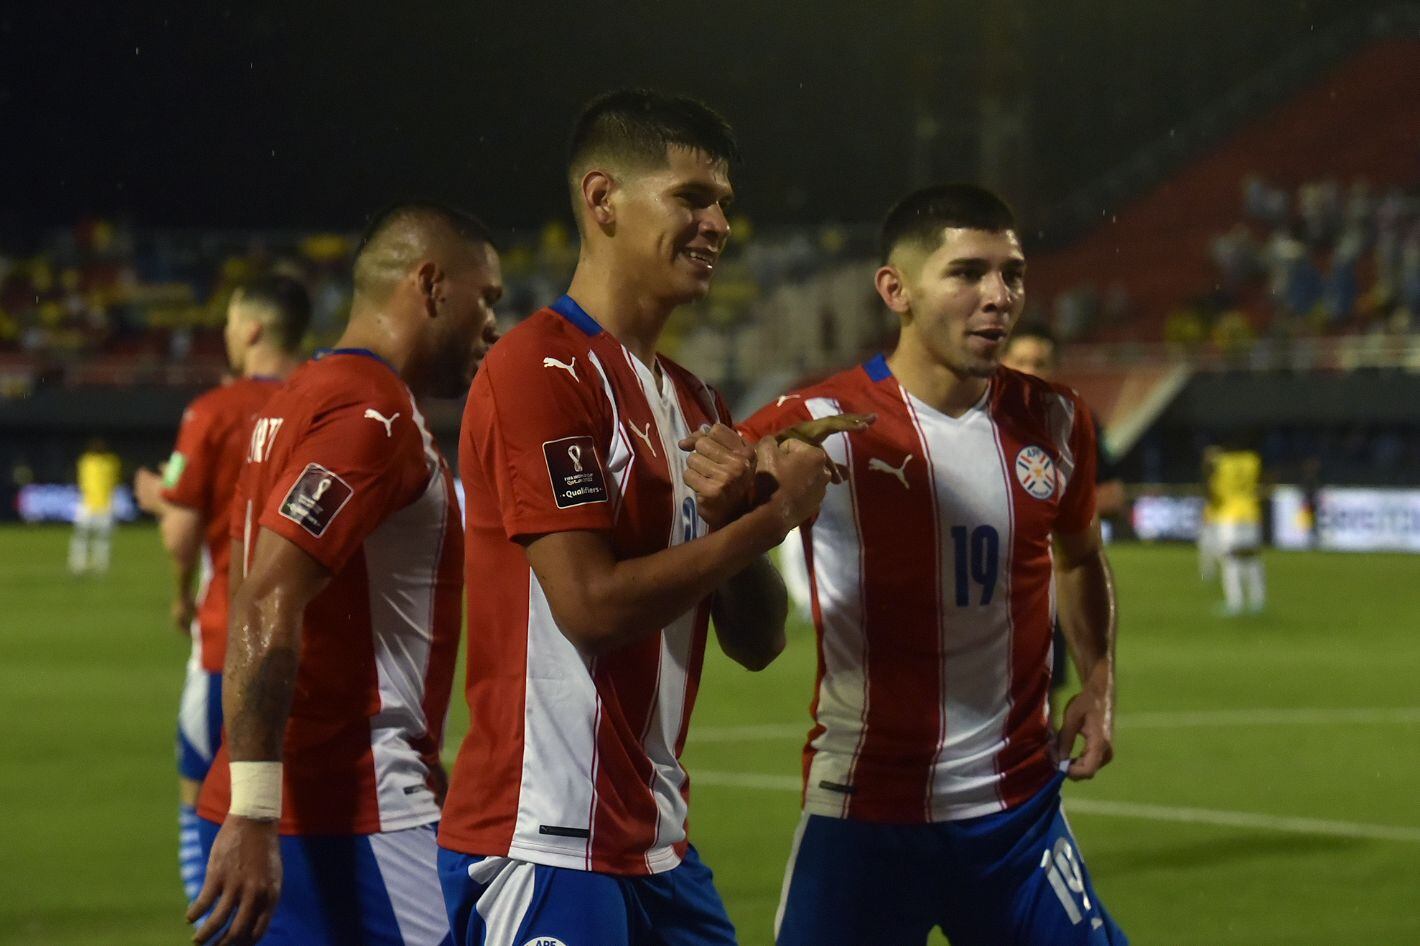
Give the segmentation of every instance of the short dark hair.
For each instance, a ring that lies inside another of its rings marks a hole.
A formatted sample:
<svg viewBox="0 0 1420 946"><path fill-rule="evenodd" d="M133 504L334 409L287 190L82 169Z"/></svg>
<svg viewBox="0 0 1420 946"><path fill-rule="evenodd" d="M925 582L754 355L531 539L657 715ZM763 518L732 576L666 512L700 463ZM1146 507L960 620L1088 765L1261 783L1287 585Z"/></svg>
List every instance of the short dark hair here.
<svg viewBox="0 0 1420 946"><path fill-rule="evenodd" d="M740 163L740 152L733 131L727 121L707 105L690 97L669 95L647 89L625 89L602 94L584 106L574 125L569 148L568 168L571 172L591 157L613 158L649 166L660 166L665 162L667 148L674 145L696 150L732 165Z"/></svg>
<svg viewBox="0 0 1420 946"><path fill-rule="evenodd" d="M1055 334L1045 323L1038 321L1023 321L1012 330L1007 344L1007 348L1017 340L1032 338L1047 343L1052 347L1052 351L1058 356L1060 351L1060 344Z"/></svg>
<svg viewBox="0 0 1420 946"><path fill-rule="evenodd" d="M1014 229L1016 224L1012 210L1001 197L984 187L969 183L948 183L919 189L898 201L886 215L881 229L880 246L881 259L885 264L896 247L907 241L934 248L940 243L943 229L952 228L978 229L996 232Z"/></svg>
<svg viewBox="0 0 1420 946"><path fill-rule="evenodd" d="M256 277L239 285L237 289L242 304L256 306L264 310L263 326L271 333L271 342L284 351L293 352L298 349L306 333L310 321L312 308L309 293L300 280L276 272Z"/></svg>
<svg viewBox="0 0 1420 946"><path fill-rule="evenodd" d="M357 260L367 247L387 230L397 225L411 223L427 226L432 223L444 225L461 238L472 244L487 244L497 249L491 230L480 218L469 212L433 201L413 200L389 205L372 215L363 233L356 250Z"/></svg>

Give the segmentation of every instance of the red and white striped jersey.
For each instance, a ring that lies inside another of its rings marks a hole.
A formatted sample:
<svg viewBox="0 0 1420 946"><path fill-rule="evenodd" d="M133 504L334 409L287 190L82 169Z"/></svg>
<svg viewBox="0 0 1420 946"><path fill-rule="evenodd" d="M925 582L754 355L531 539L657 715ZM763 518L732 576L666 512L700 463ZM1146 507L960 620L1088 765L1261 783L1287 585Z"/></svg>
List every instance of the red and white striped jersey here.
<svg viewBox="0 0 1420 946"><path fill-rule="evenodd" d="M194 641L195 656L207 672L221 672L225 655L227 620L231 500L246 454L253 420L281 382L274 378L241 378L200 395L185 409L174 450L165 470L163 500L200 512L204 525L204 542Z"/></svg>
<svg viewBox="0 0 1420 946"><path fill-rule="evenodd" d="M911 823L964 819L1007 809L1027 799L1051 778L1047 703L1053 611L1051 534L1084 531L1094 518L1094 433L1089 412L1072 391L1003 368L995 373L982 400L957 419L943 414L904 391L881 356L765 406L741 428L753 440L807 419L844 412L877 413L877 422L863 433L833 435L824 445L833 460L848 470L848 483L830 489L817 519L803 530L818 640L818 676L811 708L814 720L804 752L804 808L810 813L876 822Z"/></svg>
<svg viewBox="0 0 1420 946"><path fill-rule="evenodd" d="M594 658L581 653L560 631L521 543L540 534L584 529L604 533L621 560L645 556L706 534L692 492L681 482L687 455L676 444L691 431L728 416L720 399L694 375L660 357L661 380L567 296L510 331L489 352L469 394L461 435L460 472L465 488L468 606L467 696L471 728L459 752L440 830L440 845L462 853L513 858L548 865L635 876L677 867L685 852L689 780L679 761L699 681L708 623L708 601L618 651Z"/></svg>
<svg viewBox="0 0 1420 946"><path fill-rule="evenodd" d="M232 538L243 543L245 566L249 568L260 528L268 529L299 546L332 573L331 582L306 608L294 697L285 734L282 833L348 835L392 831L436 821L440 815L428 783L428 763L437 760L451 687L460 621L462 538L451 474L427 429L411 393L392 367L368 351L334 350L302 366L266 404L254 424L233 503ZM221 821L229 806L228 750L224 744L204 784L198 808L203 817Z"/></svg>

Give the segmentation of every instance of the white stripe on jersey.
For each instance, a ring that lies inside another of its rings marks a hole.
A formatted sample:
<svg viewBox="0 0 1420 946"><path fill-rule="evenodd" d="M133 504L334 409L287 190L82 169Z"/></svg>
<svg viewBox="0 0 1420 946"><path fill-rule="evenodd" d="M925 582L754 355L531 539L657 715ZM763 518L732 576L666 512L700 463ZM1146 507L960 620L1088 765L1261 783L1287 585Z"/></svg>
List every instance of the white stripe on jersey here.
<svg viewBox="0 0 1420 946"><path fill-rule="evenodd" d="M437 867L437 848L434 828L425 826L388 833L377 833L369 836L372 853L397 922L403 946L441 946L449 937L449 921L441 893Z"/></svg>
<svg viewBox="0 0 1420 946"><path fill-rule="evenodd" d="M636 456L624 427L619 404L616 399L612 385L603 365L595 352L588 350L587 357L600 377L605 397L612 411L612 423L615 434L611 443L610 456L606 458L606 471L612 487L611 499L614 519L618 517L625 492L625 488L635 466Z"/></svg>
<svg viewBox="0 0 1420 946"><path fill-rule="evenodd" d="M601 717L600 703L587 658L583 657L556 624L541 585L529 569L529 591L522 772L516 827L509 851L510 856L563 867L587 869L590 857L590 839L544 833L543 827L591 830L595 802L597 726Z"/></svg>
<svg viewBox="0 0 1420 946"><path fill-rule="evenodd" d="M942 632L942 679L945 722L930 784L930 799L953 799L953 803L929 808L931 819L970 817L1000 810L998 755L1003 746L1010 706L1008 697L1012 649L1008 556L1013 540L1012 502L994 424L983 402L956 419L939 412L907 393L911 416L934 474ZM982 590L974 580L965 584L969 603L962 609L955 604L960 566L956 560L959 545L970 555L976 530L984 526L998 531L998 583L988 604L980 605Z"/></svg>
<svg viewBox="0 0 1420 946"><path fill-rule="evenodd" d="M822 611L822 647L825 669L817 696L817 720L827 729L812 743L815 751L808 778L806 810L838 816L846 815L848 794L821 789L820 782L851 785L852 772L865 730L868 694L866 674L867 645L863 629L862 548L855 501L856 486L852 481L851 441L845 434L836 434L824 441L823 448L833 462L850 471L850 483L827 491L818 519L809 530L812 551L814 588ZM811 398L805 404L812 417L819 418L842 413L837 399Z"/></svg>
<svg viewBox="0 0 1420 946"><path fill-rule="evenodd" d="M369 613L381 709L371 718L371 745L382 831L393 831L438 820L438 808L426 783L427 769L408 739L428 732L422 704L432 647L435 579L443 552L443 542L427 542L428 535L443 535L447 522L449 499L441 469L436 466L420 499L385 519L365 541L363 547L369 595Z"/></svg>
<svg viewBox="0 0 1420 946"><path fill-rule="evenodd" d="M650 786L658 811L656 838L646 857L647 869L655 873L675 866L678 860L671 846L685 839L686 804L681 793L686 776L676 756L675 746L684 718L696 613L693 608L662 629L654 708L640 737L653 768ZM707 532L698 514L691 518L687 513L687 500L693 500L694 492L683 482L690 455L677 444L690 433L673 381L663 374L662 385L658 385L653 371L626 352L628 364L635 370L648 405L673 487L674 507L679 513L671 517L667 547L685 543Z"/></svg>

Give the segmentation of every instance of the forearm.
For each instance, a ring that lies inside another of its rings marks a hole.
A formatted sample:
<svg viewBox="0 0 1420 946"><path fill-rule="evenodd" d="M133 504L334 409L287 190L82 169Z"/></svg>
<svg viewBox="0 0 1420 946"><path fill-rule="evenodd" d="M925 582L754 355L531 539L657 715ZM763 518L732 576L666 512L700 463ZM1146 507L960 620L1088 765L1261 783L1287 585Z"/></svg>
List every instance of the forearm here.
<svg viewBox="0 0 1420 946"><path fill-rule="evenodd" d="M172 564L175 598L179 600L191 600L194 583L201 548L203 524L197 512L180 507L164 504L160 520L160 532L163 544Z"/></svg>
<svg viewBox="0 0 1420 946"><path fill-rule="evenodd" d="M1066 564L1057 570L1057 604L1061 628L1082 681L1105 687L1109 694L1113 693L1117 617L1112 573L1102 549L1096 551L1077 562Z"/></svg>
<svg viewBox="0 0 1420 946"><path fill-rule="evenodd" d="M537 576L565 633L583 650L593 654L612 652L668 625L709 596L779 542L792 524L784 524L782 510L772 503L760 507L707 536L641 557L617 561L609 555L599 561L544 560L530 553Z"/></svg>
<svg viewBox="0 0 1420 946"><path fill-rule="evenodd" d="M751 670L762 670L783 651L786 643L784 630L788 607L787 593L782 579L766 555L760 555L746 568L728 580L715 595L712 602L712 615L719 644L727 656Z"/></svg>
<svg viewBox="0 0 1420 946"><path fill-rule="evenodd" d="M280 761L284 732L295 688L299 652L302 609L284 606L276 592L260 598L239 593L233 603L223 681L223 706L228 750L233 761Z"/></svg>

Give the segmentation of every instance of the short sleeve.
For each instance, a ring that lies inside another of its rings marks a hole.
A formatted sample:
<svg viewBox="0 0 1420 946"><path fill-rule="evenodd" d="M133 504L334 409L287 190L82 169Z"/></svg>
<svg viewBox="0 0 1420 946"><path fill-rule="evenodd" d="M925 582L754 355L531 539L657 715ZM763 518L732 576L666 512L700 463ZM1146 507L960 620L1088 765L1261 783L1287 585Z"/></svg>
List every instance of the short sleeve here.
<svg viewBox="0 0 1420 946"><path fill-rule="evenodd" d="M1096 509L1097 443L1093 417L1088 407L1072 392L1074 418L1069 439L1070 448L1075 464L1061 500L1054 531L1061 534L1071 534L1081 532L1088 528L1094 517Z"/></svg>
<svg viewBox="0 0 1420 946"><path fill-rule="evenodd" d="M412 503L428 477L421 436L405 405L385 404L371 408L368 402L345 404L318 411L303 436L292 445L263 502L257 523L295 543L334 574L341 570L366 539L390 514Z"/></svg>
<svg viewBox="0 0 1420 946"><path fill-rule="evenodd" d="M174 449L165 467L162 497L166 502L208 513L212 504L213 482L220 456L212 434L215 415L208 407L196 402L185 410Z"/></svg>
<svg viewBox="0 0 1420 946"><path fill-rule="evenodd" d="M507 538L577 530L606 531L614 526L613 482L607 466L611 432L610 407L602 387L602 376L585 351L533 349L526 337L510 335L492 349L475 379L466 408L463 433L480 468L479 484L490 492ZM544 359L568 366L564 371L544 368Z"/></svg>

